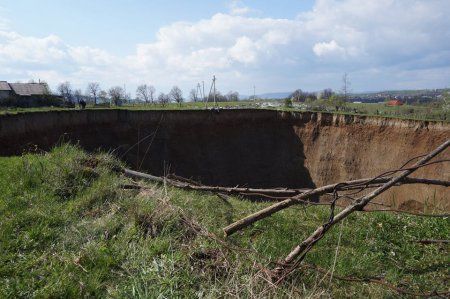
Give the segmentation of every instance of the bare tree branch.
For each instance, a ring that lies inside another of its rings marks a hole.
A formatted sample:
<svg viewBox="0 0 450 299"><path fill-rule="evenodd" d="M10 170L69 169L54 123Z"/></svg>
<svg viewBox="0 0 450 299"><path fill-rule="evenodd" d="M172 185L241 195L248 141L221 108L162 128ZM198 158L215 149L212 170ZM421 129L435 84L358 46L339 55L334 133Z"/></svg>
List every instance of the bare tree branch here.
<svg viewBox="0 0 450 299"><path fill-rule="evenodd" d="M377 178L376 179L370 178L355 180L332 184L317 188L279 202L235 222L224 228L225 236L229 236L241 229L246 227L279 211L296 204L300 204L305 202L311 198L329 193L336 189L336 187L340 186L340 190L347 190L364 188L370 187L370 183L367 185L369 181L374 184L387 183L391 178ZM420 178L402 178L393 185L406 184L413 184L417 183L424 184L434 184L448 187L450 186L449 181L431 180Z"/></svg>
<svg viewBox="0 0 450 299"><path fill-rule="evenodd" d="M250 196L262 196L274 199L278 201L287 198L285 197L311 192L318 189L304 189L270 188L251 188L233 187L211 186L202 185L191 180L173 175L167 178L155 176L148 174L128 169L123 169L123 172L126 176L139 179L144 179L158 183L164 183L164 181L168 184L175 187L190 190L213 192L217 192L229 194L240 194ZM418 178L406 178L396 185L407 184L428 184L450 187L450 181L437 180ZM360 187L359 183L367 181L372 179L360 180L348 181L349 186L345 186L342 190L348 190L359 189ZM379 183L386 182L390 179L388 178L380 178L373 181L374 186L378 186ZM324 194L330 192L336 184L332 184L324 187L328 187L326 191L320 194ZM298 199L298 203L311 203L309 201ZM270 195L274 195L285 196L283 197L274 197ZM357 185L353 186L351 185L354 181ZM327 205L330 203L325 203L323 204Z"/></svg>
<svg viewBox="0 0 450 299"><path fill-rule="evenodd" d="M320 226L307 238L293 249L284 260L282 266L275 269L276 276L281 276L286 269L291 266L293 262L297 260L296 264L300 263L311 249L324 235L330 228L348 216L355 211L362 210L371 200L399 182L420 167L445 150L450 144L450 139L449 139L417 162L411 167L392 178L386 183L361 198L354 203L348 206L334 217L331 217L329 222Z"/></svg>

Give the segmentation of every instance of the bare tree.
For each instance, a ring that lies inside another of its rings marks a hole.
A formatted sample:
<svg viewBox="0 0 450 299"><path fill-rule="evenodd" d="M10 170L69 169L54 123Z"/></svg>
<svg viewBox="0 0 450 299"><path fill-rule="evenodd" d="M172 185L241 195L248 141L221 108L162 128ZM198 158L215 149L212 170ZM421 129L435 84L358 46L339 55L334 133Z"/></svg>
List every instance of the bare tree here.
<svg viewBox="0 0 450 299"><path fill-rule="evenodd" d="M170 102L170 98L169 95L163 94L165 93L160 93L158 97L158 101L163 107Z"/></svg>
<svg viewBox="0 0 450 299"><path fill-rule="evenodd" d="M225 102L227 101L227 97L223 95L222 95L220 91L216 91L215 98L216 98L216 102Z"/></svg>
<svg viewBox="0 0 450 299"><path fill-rule="evenodd" d="M307 94L300 89L296 89L290 96L291 100L294 102L304 102L306 100Z"/></svg>
<svg viewBox="0 0 450 299"><path fill-rule="evenodd" d="M350 92L350 86L351 84L349 79L348 78L348 74L346 73L345 72L342 78L342 82L343 84L342 89L342 93L344 101L347 102L348 100L348 95Z"/></svg>
<svg viewBox="0 0 450 299"><path fill-rule="evenodd" d="M104 90L100 90L100 93L99 91L98 96L99 100L100 100L104 103L108 102L108 93Z"/></svg>
<svg viewBox="0 0 450 299"><path fill-rule="evenodd" d="M171 90L169 94L169 96L172 100L176 102L181 106L181 105L184 100L181 89L177 86L174 86Z"/></svg>
<svg viewBox="0 0 450 299"><path fill-rule="evenodd" d="M154 86L150 85L148 87L149 91L149 95L151 103L153 104L156 99L156 90Z"/></svg>
<svg viewBox="0 0 450 299"><path fill-rule="evenodd" d="M100 90L100 86L98 82L90 82L87 87L86 94L87 95L93 99L94 106L95 105L97 105L97 99L101 89Z"/></svg>
<svg viewBox="0 0 450 299"><path fill-rule="evenodd" d="M193 89L191 89L190 94L189 96L191 101L194 102L195 102L199 101L199 97L197 93L197 90Z"/></svg>
<svg viewBox="0 0 450 299"><path fill-rule="evenodd" d="M73 93L72 88L70 82L66 81L66 82L61 83L58 85L57 90L60 96L64 98L63 99L71 104L73 104Z"/></svg>
<svg viewBox="0 0 450 299"><path fill-rule="evenodd" d="M226 96L227 100L231 102L239 101L239 93L235 91L229 91Z"/></svg>
<svg viewBox="0 0 450 299"><path fill-rule="evenodd" d="M123 88L119 86L116 86L109 89L108 93L111 99L112 103L113 103L117 106L121 106L126 97L126 96L125 92Z"/></svg>
<svg viewBox="0 0 450 299"><path fill-rule="evenodd" d="M136 90L136 98L147 103L151 102L152 104L154 101L155 89L152 85L142 84L143 85L139 85Z"/></svg>
<svg viewBox="0 0 450 299"><path fill-rule="evenodd" d="M124 90L123 104L124 103L131 103L132 101L131 93L127 92Z"/></svg>
<svg viewBox="0 0 450 299"><path fill-rule="evenodd" d="M321 97L323 99L327 99L331 98L331 97L333 94L333 92L331 88L326 88L328 89L324 89L322 92Z"/></svg>
<svg viewBox="0 0 450 299"><path fill-rule="evenodd" d="M52 93L50 88L47 82L45 81L40 81L40 83L39 81L40 85L44 87L44 94L47 95L51 95Z"/></svg>
<svg viewBox="0 0 450 299"><path fill-rule="evenodd" d="M316 93L312 92L310 93L306 93L306 101L308 102L312 102L317 100L317 97Z"/></svg>
<svg viewBox="0 0 450 299"><path fill-rule="evenodd" d="M449 112L450 110L450 93L448 90L447 92L443 94L441 106L444 112Z"/></svg>
<svg viewBox="0 0 450 299"><path fill-rule="evenodd" d="M78 103L80 103L81 100L83 100L83 95L81 89L76 89L73 94L73 96L74 100Z"/></svg>
<svg viewBox="0 0 450 299"><path fill-rule="evenodd" d="M136 90L136 98L141 101L148 103L149 101L148 89L146 84L141 84L143 85L139 85Z"/></svg>

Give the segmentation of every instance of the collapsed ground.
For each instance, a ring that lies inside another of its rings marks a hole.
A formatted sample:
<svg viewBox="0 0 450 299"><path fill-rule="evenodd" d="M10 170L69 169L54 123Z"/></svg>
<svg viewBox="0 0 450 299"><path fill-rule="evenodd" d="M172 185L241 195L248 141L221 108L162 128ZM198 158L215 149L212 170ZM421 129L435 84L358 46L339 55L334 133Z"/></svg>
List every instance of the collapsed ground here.
<svg viewBox="0 0 450 299"><path fill-rule="evenodd" d="M0 297L76 297L80 296L143 297L158 293L166 297L180 296L215 297L220 295L253 297L281 295L338 297L343 296L388 297L401 294L385 285L414 293L423 293L449 291L448 244L421 244L416 241L427 239L447 239L450 234L450 219L422 217L383 213L358 213L348 218L329 233L307 257L305 265L315 265L325 272L308 267L300 268L278 287L271 285L266 271L329 216L329 207L298 206L276 214L227 239L222 238L222 228L233 221L260 209L267 204L257 204L238 198L222 199L211 193L189 192L139 181L140 189L130 188L131 181L116 171L124 165L108 154L87 154L75 146L63 145L47 153L26 154L20 157L0 158L0 286ZM386 284L344 281L342 277L372 279Z"/></svg>

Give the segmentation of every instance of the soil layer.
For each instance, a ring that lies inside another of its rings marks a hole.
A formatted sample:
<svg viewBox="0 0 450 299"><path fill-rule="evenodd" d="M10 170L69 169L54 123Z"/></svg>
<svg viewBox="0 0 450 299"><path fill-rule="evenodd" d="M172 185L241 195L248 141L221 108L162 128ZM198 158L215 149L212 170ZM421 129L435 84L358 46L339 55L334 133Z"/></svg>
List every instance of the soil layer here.
<svg viewBox="0 0 450 299"><path fill-rule="evenodd" d="M209 185L264 187L287 187L298 188L319 186L343 180L369 177L400 166L408 159L428 152L450 137L450 124L442 122L430 122L374 117L312 113L285 112L264 110L182 111L86 110L82 111L40 112L0 116L0 155L20 155L23 151L38 150L47 150L58 143L71 141L92 152L98 149L112 151L128 163L132 168L158 175L170 173L200 181ZM437 206L446 210L450 209L445 187L407 186L393 189L381 199L407 209L411 204L416 210L423 206ZM414 176L450 180L450 163L443 163L430 166L416 172ZM438 159L450 159L450 151L446 150Z"/></svg>

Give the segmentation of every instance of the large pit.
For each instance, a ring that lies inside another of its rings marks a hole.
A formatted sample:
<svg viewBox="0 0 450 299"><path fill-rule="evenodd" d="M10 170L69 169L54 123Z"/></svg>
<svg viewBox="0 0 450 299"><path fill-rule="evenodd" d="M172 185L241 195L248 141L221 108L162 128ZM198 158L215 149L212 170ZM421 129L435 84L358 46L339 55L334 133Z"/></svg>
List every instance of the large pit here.
<svg viewBox="0 0 450 299"><path fill-rule="evenodd" d="M79 143L85 149L91 151L99 149L111 151L128 163L131 168L158 175L169 172L210 185L262 187L286 187L299 188L319 186L344 180L369 177L399 166L409 158L428 152L450 137L450 124L442 122L430 122L320 113L296 113L268 110L170 111L91 110L80 111L39 112L0 116L0 156L18 155L32 148L47 150L59 142L68 141ZM412 200L450 210L445 188L432 186L404 186L391 191L383 197L384 201L394 202L397 206ZM414 176L450 180L450 168L448 163L429 166L416 172ZM450 159L450 151L446 150L440 157Z"/></svg>

